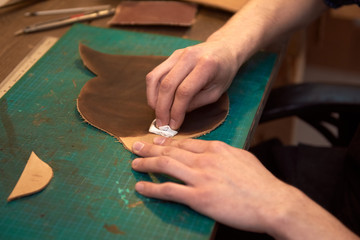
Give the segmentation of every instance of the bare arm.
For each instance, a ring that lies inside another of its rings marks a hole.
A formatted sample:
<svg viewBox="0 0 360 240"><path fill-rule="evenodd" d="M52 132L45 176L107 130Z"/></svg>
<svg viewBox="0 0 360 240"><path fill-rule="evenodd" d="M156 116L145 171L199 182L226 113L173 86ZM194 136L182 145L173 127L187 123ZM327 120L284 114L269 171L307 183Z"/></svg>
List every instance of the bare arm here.
<svg viewBox="0 0 360 240"><path fill-rule="evenodd" d="M155 109L158 126L170 124L173 129L177 129L181 126L186 112L215 101L226 91L239 68L250 56L266 44L287 33L310 22L319 15L326 7L321 0L304 0L300 1L292 0L251 0L221 28L213 34L203 43L176 51L165 61L147 75L147 96L149 105Z"/></svg>
<svg viewBox="0 0 360 240"><path fill-rule="evenodd" d="M137 142L133 147L134 152L144 158L134 159L132 166L135 171L161 173L175 177L184 182L184 184L170 182L159 184L148 182L138 182L135 187L138 192L146 196L183 203L197 211L227 225L240 229L267 233L278 239L359 239L339 221L297 189L277 179L262 165L258 159L249 152L232 147L222 142L187 139L179 141L158 137L155 145Z"/></svg>

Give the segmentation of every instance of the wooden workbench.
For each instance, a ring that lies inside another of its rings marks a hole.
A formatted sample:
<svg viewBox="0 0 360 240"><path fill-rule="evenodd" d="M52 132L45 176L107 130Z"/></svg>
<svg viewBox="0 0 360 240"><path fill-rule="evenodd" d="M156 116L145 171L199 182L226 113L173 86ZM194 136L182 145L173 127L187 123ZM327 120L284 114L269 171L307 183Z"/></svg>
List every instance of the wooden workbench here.
<svg viewBox="0 0 360 240"><path fill-rule="evenodd" d="M56 29L16 36L13 34L18 30L23 28L28 25L67 15L38 16L32 17L25 17L24 13L33 11L88 6L110 4L115 6L120 2L117 0L79 0L75 1L65 0L59 1L51 0L45 1L30 1L31 4L20 4L0 9L0 24L2 32L0 38L0 83L12 70L31 50L44 36L48 36L61 37L71 26L60 27ZM220 27L231 17L232 13L212 8L200 7L197 15L195 24L191 28L175 27L120 27L124 29L143 32L156 33L181 37L202 41L206 39L210 34ZM102 19L97 19L87 23L94 26L107 27L107 22L111 17L107 17Z"/></svg>
<svg viewBox="0 0 360 240"><path fill-rule="evenodd" d="M38 228L44 227L44 234L49 230L55 237L66 236L63 230L70 224L77 228L76 234L92 234L81 222L95 222L100 230L95 233L101 235L104 230L106 234L114 234L110 225L118 219L109 212L110 219L100 214L104 206L105 211L116 205L116 211L127 217L128 212L135 214L142 211L134 209L139 202L146 207L146 213L156 219L156 215L169 220L173 232L175 228L186 228L178 233L199 235L199 239L207 236L207 230L187 229L186 220L193 215L189 215L189 210L183 207L145 199L139 201L139 196L133 193L134 181L144 177L131 172L128 165L132 156L120 149L111 137L83 126L77 115L73 115L75 94L78 91L76 84L71 83L71 91L67 91L62 84L63 79L55 70L50 71L54 81L48 84L56 84L45 89L38 85L34 91L40 90L45 92L34 94L35 99L47 98L46 101L41 103L34 100L33 106L26 108L26 102L21 107L12 105L20 95L14 93L2 105L8 115L4 114L3 126L0 126L0 173L8 175L10 180L0 181L2 187L6 185L6 193L10 187L8 182L13 182L17 178L8 171L18 172L24 164L18 159L25 156L27 148L37 149L55 170L55 177L47 191L25 200L0 206L0 214L2 210L12 214L20 209L26 209L25 205L32 206L27 216L38 217L37 222L33 224ZM0 51L0 81L2 81L11 71L44 36L62 37L69 27L24 35L14 36L14 32L28 25L54 18L54 16L25 17L24 12L59 8L109 4L116 5L118 1L55 1L55 0L41 1L32 5L15 6L0 10L0 23L4 32L0 40L3 47ZM258 92L257 89L265 89L256 101L238 102L236 106L243 106L240 112L243 116L250 115L249 128L242 132L242 128L230 129L236 135L233 140L224 135L224 140L235 142L238 146L247 147L261 113L261 110L278 65L274 64L273 73L269 74L263 82L264 84L256 85L256 81L258 70L256 64L249 63L239 77L245 80L235 90L247 89L247 94L254 96L251 91ZM194 26L190 28L181 27L121 27L121 29L133 31L162 34L204 41L210 34L223 25L232 14L229 12L204 7L200 7ZM17 122L16 115L20 118L26 114L30 117L31 130ZM106 28L109 18L98 19L87 24ZM48 206L44 206L43 213L36 199L44 202L58 198L60 203L50 201ZM122 188L116 180L119 173L124 174L121 179L128 179ZM48 145L48 140L43 143L39 140L40 136L46 139L55 137L56 140L52 145ZM164 209L174 213L174 208L184 216L164 215ZM6 224L14 228L18 216L6 218L15 221ZM247 100L238 96L242 93L233 92L233 100ZM15 126L15 132L1 130L1 127ZM66 117L55 109L66 107ZM160 238L166 239L168 236L165 233L159 232ZM49 235L36 235L40 233L33 231L32 237ZM74 200L70 199L66 194L74 194ZM44 225L50 223L58 224L53 229L52 226ZM74 216L76 212L86 213L83 215ZM243 133L242 142L236 140ZM30 143L19 151L23 143ZM110 193L117 196L101 197ZM207 219L202 219L208 225L211 224ZM64 132L59 125L64 124ZM69 141L73 135L75 142ZM57 218L62 217L61 225ZM63 208L71 212L63 212ZM67 45L63 41L61 46ZM97 235L88 235L95 238ZM126 157L120 157L120 153ZM111 188L115 186L115 192ZM46 212L47 207L49 207L50 210ZM71 223L77 219L80 221ZM129 232L137 232L129 229ZM136 238L132 235L127 237ZM59 100L56 95L61 96ZM63 202L69 205L60 204Z"/></svg>

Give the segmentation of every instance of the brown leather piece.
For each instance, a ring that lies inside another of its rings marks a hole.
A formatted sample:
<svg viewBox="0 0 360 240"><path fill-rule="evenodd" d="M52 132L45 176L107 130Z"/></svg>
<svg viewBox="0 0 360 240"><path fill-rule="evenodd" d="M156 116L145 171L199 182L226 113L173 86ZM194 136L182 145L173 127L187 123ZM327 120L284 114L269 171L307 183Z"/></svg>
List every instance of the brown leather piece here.
<svg viewBox="0 0 360 240"><path fill-rule="evenodd" d="M82 88L77 101L77 108L82 117L90 124L106 132L115 137L124 144L127 149L131 149L132 143L137 140L150 141L155 135L148 132L149 126L155 117L154 110L147 105L146 92L146 84L145 75L167 58L160 56L141 56L113 55L101 53L93 50L83 45L79 46L80 55L85 66L97 76L87 82ZM226 93L216 102L193 111L187 114L176 138L180 139L204 135L219 126L225 119L227 115L229 107L229 101Z"/></svg>
<svg viewBox="0 0 360 240"><path fill-rule="evenodd" d="M194 4L181 2L171 1L123 1L117 6L115 14L108 24L115 25L166 25L189 26L193 24L197 10L197 6Z"/></svg>

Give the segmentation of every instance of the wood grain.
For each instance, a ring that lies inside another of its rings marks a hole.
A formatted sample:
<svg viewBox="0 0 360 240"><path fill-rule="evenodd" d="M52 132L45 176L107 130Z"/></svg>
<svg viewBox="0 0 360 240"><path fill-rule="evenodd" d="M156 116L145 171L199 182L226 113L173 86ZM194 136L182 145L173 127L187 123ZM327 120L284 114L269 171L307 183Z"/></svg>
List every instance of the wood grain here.
<svg viewBox="0 0 360 240"><path fill-rule="evenodd" d="M32 49L45 36L61 37L71 26L66 26L50 30L28 34L13 36L16 31L32 24L45 21L56 18L67 16L67 14L47 16L26 17L23 15L27 12L43 10L66 8L101 5L108 4L115 6L119 5L119 0L76 0L78 1L64 0L60 1L54 0L49 0L45 1L34 1L29 4L22 4L0 9L0 27L2 31L0 38L0 83ZM113 27L119 29L142 32L146 32L160 34L169 35L187 38L203 41L212 33L223 25L230 17L231 13L212 8L200 7L194 24L191 28L179 27ZM86 23L94 26L105 27L109 27L107 23L111 17L101 18Z"/></svg>
<svg viewBox="0 0 360 240"><path fill-rule="evenodd" d="M248 1L249 0L182 0L184 1L196 3L206 5L204 6L208 6L221 9L235 13L233 12L235 12L242 8Z"/></svg>

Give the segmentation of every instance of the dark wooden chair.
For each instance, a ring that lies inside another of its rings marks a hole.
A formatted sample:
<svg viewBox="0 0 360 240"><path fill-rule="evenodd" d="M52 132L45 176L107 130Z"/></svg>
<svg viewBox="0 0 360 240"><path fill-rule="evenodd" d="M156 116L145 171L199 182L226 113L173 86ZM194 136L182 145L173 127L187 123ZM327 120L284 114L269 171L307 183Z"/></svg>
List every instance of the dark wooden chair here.
<svg viewBox="0 0 360 240"><path fill-rule="evenodd" d="M261 118L260 123L291 116L296 116L304 121L313 127L318 131L334 146L347 146L350 142L360 122L360 86L323 83L305 83L301 84L289 85L279 88L273 89L270 94ZM333 133L329 126L336 127L337 133Z"/></svg>

